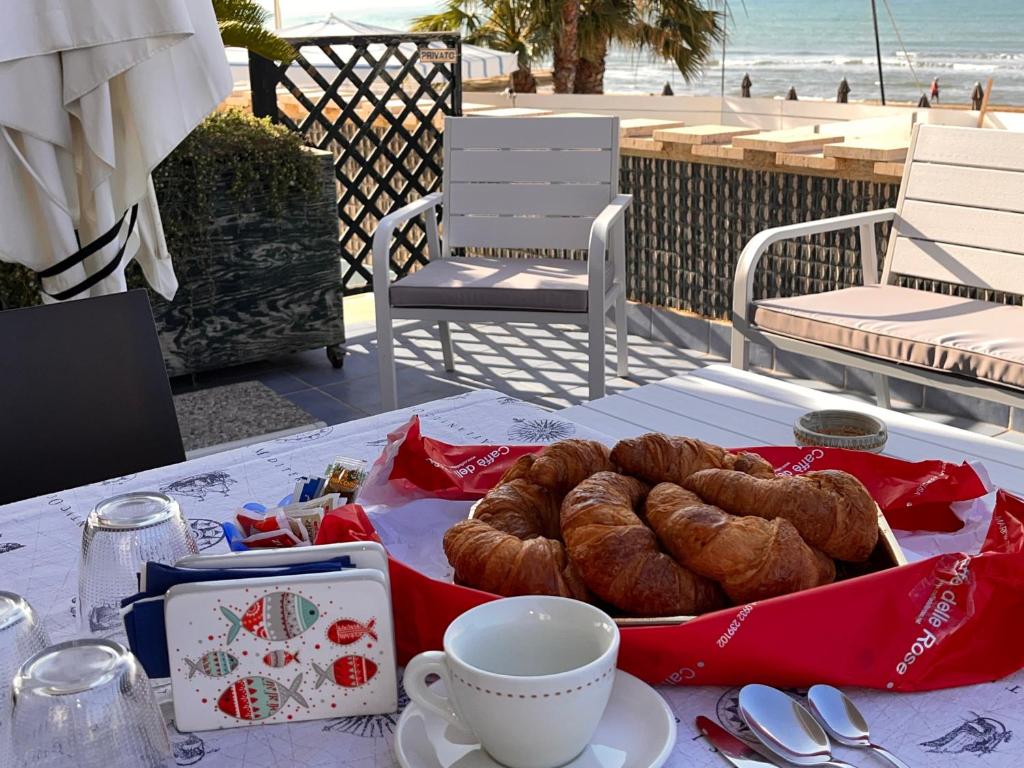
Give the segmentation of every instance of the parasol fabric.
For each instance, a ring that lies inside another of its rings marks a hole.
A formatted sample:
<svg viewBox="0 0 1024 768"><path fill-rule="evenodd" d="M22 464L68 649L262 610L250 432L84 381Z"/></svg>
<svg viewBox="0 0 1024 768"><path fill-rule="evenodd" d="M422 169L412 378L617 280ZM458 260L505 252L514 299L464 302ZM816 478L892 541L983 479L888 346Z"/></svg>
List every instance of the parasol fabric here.
<svg viewBox="0 0 1024 768"><path fill-rule="evenodd" d="M124 267L135 257L151 285L169 300L178 286L166 247L150 173L231 91L231 78L210 0L164 0L159 3L140 3L135 0L40 0L19 5L0 32L0 260L20 263L40 273L44 294L49 301L98 295L125 290Z"/></svg>

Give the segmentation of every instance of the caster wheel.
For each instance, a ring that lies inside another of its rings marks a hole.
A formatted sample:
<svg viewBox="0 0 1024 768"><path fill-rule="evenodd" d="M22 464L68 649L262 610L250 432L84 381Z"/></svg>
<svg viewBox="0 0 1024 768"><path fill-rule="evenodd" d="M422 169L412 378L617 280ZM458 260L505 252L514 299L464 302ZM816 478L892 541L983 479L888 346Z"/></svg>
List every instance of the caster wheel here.
<svg viewBox="0 0 1024 768"><path fill-rule="evenodd" d="M344 366L345 351L344 347L337 345L331 345L326 347L326 355L333 368L340 369Z"/></svg>

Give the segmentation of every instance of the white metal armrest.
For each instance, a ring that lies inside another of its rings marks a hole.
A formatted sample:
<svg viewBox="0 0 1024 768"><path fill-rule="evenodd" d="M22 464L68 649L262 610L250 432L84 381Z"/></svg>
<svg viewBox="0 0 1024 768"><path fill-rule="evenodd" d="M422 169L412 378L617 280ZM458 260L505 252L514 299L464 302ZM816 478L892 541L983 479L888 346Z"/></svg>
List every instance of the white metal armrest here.
<svg viewBox="0 0 1024 768"><path fill-rule="evenodd" d="M745 320L752 295L755 270L761 258L770 245L779 241L857 227L860 231L861 255L865 284L877 283L877 256L875 247L874 224L891 220L896 214L896 209L887 208L878 210L828 218L767 229L760 232L751 239L742 251L736 267L733 300L733 322Z"/></svg>
<svg viewBox="0 0 1024 768"><path fill-rule="evenodd" d="M429 210L432 215L428 217L428 236L432 231L436 239L436 217L431 213L441 203L443 195L440 191L426 195L422 198L386 215L379 222L373 238L373 253L372 266L375 286L382 282L386 287L390 280L390 253L391 243L395 229L401 224ZM432 251L435 246L434 242L427 242ZM383 282L378 280L378 276L384 276Z"/></svg>
<svg viewBox="0 0 1024 768"><path fill-rule="evenodd" d="M618 194L602 211L594 220L590 231L588 255L588 281L592 291L596 285L603 294L604 285L605 259L609 242L609 235L613 227L621 223L626 211L632 203L633 197L629 194ZM624 254L615 254L616 258L624 258Z"/></svg>

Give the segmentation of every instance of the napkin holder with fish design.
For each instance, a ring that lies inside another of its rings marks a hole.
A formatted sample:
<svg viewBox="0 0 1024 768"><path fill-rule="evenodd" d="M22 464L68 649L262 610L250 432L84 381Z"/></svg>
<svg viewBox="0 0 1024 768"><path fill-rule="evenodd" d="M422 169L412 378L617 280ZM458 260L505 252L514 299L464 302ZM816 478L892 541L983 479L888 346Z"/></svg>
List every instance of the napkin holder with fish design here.
<svg viewBox="0 0 1024 768"><path fill-rule="evenodd" d="M176 726L183 731L220 729L255 724L291 722L346 716L391 713L397 709L397 672L391 609L386 572L359 568L334 572L173 585L166 593L164 607Z"/></svg>

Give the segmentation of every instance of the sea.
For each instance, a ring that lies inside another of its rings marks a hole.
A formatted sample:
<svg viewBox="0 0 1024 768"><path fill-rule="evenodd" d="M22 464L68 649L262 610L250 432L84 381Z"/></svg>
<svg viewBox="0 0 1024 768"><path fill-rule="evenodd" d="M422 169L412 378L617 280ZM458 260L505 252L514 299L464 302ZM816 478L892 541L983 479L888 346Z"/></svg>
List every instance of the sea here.
<svg viewBox="0 0 1024 768"><path fill-rule="evenodd" d="M605 92L638 93L660 92L666 82L676 94L709 95L739 95L741 79L748 73L754 96L782 96L793 86L800 98L834 98L840 80L847 78L853 100L878 100L880 94L870 0L727 0L708 0L708 6L727 9L728 38L698 78L686 83L670 64L618 48L609 55ZM939 78L941 103L968 103L975 83L993 78L992 104L1024 105L1024 0L876 0L886 99L915 102L929 89L933 78ZM405 30L413 17L438 10L444 0L280 0L284 26L313 20L330 15ZM260 0L269 7L273 0Z"/></svg>

